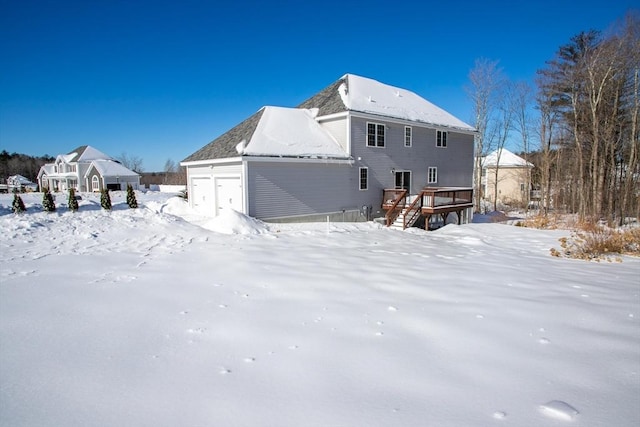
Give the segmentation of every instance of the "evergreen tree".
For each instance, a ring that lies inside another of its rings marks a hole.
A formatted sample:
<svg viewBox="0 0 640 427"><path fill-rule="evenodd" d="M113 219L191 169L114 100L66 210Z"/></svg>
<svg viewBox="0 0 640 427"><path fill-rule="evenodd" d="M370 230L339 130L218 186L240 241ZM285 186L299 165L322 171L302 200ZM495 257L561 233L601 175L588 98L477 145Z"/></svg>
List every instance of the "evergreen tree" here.
<svg viewBox="0 0 640 427"><path fill-rule="evenodd" d="M69 193L68 206L70 211L75 212L79 209L78 201L77 200L75 196L75 190L72 188L69 189Z"/></svg>
<svg viewBox="0 0 640 427"><path fill-rule="evenodd" d="M17 214L22 213L26 211L26 208L23 201L19 195L18 194L17 190L14 190L14 197L12 205L12 208L13 212Z"/></svg>
<svg viewBox="0 0 640 427"><path fill-rule="evenodd" d="M53 197L50 192L49 188L45 188L43 192L43 203L42 201L44 211L49 212L54 212L56 209L55 203Z"/></svg>
<svg viewBox="0 0 640 427"><path fill-rule="evenodd" d="M130 208L137 208L138 206L137 200L135 194L133 187L129 184L127 184L127 195L126 199L128 204Z"/></svg>
<svg viewBox="0 0 640 427"><path fill-rule="evenodd" d="M110 200L109 190L105 188L101 190L101 205L103 209L107 210L111 210L112 209L111 198Z"/></svg>

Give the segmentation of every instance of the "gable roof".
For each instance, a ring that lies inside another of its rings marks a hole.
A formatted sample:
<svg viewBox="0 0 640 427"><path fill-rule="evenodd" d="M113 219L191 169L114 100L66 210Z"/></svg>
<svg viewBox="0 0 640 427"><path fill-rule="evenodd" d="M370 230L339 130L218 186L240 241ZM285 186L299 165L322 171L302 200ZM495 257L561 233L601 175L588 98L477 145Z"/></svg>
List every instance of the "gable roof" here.
<svg viewBox="0 0 640 427"><path fill-rule="evenodd" d="M85 179L88 176L92 168L96 169L102 177L115 177L117 176L122 177L135 176L139 176L136 172L132 171L124 166L118 162L110 160L99 160L101 159L92 161L85 175Z"/></svg>
<svg viewBox="0 0 640 427"><path fill-rule="evenodd" d="M249 141L244 141L237 148L237 152L245 155L268 156L304 157L335 158L349 158L349 156L329 132L322 127L315 119L318 109L289 108L268 106L263 108L263 113Z"/></svg>
<svg viewBox="0 0 640 427"><path fill-rule="evenodd" d="M78 147L65 155L62 156L65 162L89 162L93 160L114 160L114 159L102 152L91 146L87 145L83 145Z"/></svg>
<svg viewBox="0 0 640 427"><path fill-rule="evenodd" d="M320 116L346 111L354 111L434 125L473 132L474 128L441 108L412 92L408 90L385 84L372 79L351 74L346 74L337 81L301 104L298 108L318 108Z"/></svg>
<svg viewBox="0 0 640 427"><path fill-rule="evenodd" d="M484 167L496 167L497 164L500 167L534 167L533 164L518 156L507 149L503 148L493 152L486 156L483 163ZM498 153L500 155L498 161Z"/></svg>
<svg viewBox="0 0 640 427"><path fill-rule="evenodd" d="M279 107L263 107L259 111L186 158L181 162L192 162L216 159L234 158L243 155L298 156L319 156L339 158L349 158L341 147L338 153L327 138L335 141L332 136L322 129L325 135L320 136L318 129L311 130L314 125L300 113L294 113L295 109ZM312 120L317 125L315 118L348 111L353 111L418 122L441 127L458 129L467 132L475 132L474 128L433 104L410 91L381 83L374 80L350 74L346 74L339 79L299 105L297 109L303 111L318 111ZM304 129L320 139L314 141L297 138L287 130L294 126L301 126L304 121L310 128ZM272 138L278 132L278 137L286 138L276 143L274 139L269 140L268 149L264 148L265 141L263 131L268 128ZM270 125L279 122L283 129L277 130ZM263 122L263 114L269 110L269 117ZM292 121L282 122L284 118ZM256 136L259 125L261 129Z"/></svg>
<svg viewBox="0 0 640 427"><path fill-rule="evenodd" d="M183 162L191 162L195 161L213 159L230 158L239 156L236 146L242 141L249 141L251 138L259 121L262 116L264 109L260 110L233 128L209 143L199 150L184 159Z"/></svg>

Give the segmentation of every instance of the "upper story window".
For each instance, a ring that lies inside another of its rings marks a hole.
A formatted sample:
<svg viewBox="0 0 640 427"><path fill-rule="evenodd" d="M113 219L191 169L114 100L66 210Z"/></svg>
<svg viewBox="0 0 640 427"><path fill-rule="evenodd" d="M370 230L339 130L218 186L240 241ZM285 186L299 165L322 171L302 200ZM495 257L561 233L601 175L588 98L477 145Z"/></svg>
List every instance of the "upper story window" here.
<svg viewBox="0 0 640 427"><path fill-rule="evenodd" d="M404 146L407 147L411 147L412 145L412 127L410 126L405 126L404 139Z"/></svg>
<svg viewBox="0 0 640 427"><path fill-rule="evenodd" d="M372 147L385 147L385 125L381 124L373 123L367 123L367 146Z"/></svg>
<svg viewBox="0 0 640 427"><path fill-rule="evenodd" d="M69 164L68 166L67 164L68 171L71 172L77 172L77 169L75 164Z"/></svg>
<svg viewBox="0 0 640 427"><path fill-rule="evenodd" d="M447 131L445 131L437 130L436 142L436 146L438 147L445 148L447 147Z"/></svg>
<svg viewBox="0 0 640 427"><path fill-rule="evenodd" d="M368 168L366 167L361 167L359 170L359 189L362 190L367 190L368 188Z"/></svg>

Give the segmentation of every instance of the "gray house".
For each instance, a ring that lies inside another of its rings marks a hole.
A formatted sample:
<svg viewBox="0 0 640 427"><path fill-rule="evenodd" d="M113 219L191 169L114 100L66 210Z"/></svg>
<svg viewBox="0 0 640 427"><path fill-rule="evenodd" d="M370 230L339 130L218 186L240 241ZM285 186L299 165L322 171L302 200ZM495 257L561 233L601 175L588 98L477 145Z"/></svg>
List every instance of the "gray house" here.
<svg viewBox="0 0 640 427"><path fill-rule="evenodd" d="M206 215L215 216L228 208L268 221L302 221L325 220L328 216L335 220L366 220L387 215L395 209L400 215L410 203L419 199L418 210L428 204L425 188L447 192L431 196L431 201L448 199L442 206L456 206L447 212L456 212L461 223L470 218L470 206L455 203L456 193L460 202L459 190L470 191L473 177L474 128L412 92L355 75L347 74L295 108L264 107L250 117L182 161L187 171L189 198L192 207Z"/></svg>
<svg viewBox="0 0 640 427"><path fill-rule="evenodd" d="M53 191L66 191L71 188L83 192L99 191L105 188L112 190L121 190L130 185L135 189L139 188L140 177L137 173L127 168L116 160L91 146L83 145L66 154L59 154L53 163L44 164L38 174L38 181L40 188L47 188Z"/></svg>

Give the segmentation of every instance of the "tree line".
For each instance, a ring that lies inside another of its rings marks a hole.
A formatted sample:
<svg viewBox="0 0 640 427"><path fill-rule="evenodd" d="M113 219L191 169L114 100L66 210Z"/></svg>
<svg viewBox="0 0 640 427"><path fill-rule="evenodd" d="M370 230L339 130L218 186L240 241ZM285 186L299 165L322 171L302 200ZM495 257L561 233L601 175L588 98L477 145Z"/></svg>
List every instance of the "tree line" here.
<svg viewBox="0 0 640 427"><path fill-rule="evenodd" d="M17 153L9 153L5 150L0 151L0 180L4 183L9 176L17 175L21 175L33 182L37 182L37 176L42 165L55 161L55 158L48 155L38 157Z"/></svg>
<svg viewBox="0 0 640 427"><path fill-rule="evenodd" d="M497 61L479 59L469 74L469 93L474 104L475 124L477 128L475 178L478 207L481 195L480 177L483 156L494 150L502 148L509 139L518 139L523 157L530 161L535 158L536 171L532 185L541 192L545 214L550 207L577 214L581 220L605 219L622 223L626 217L640 217L640 20L637 13L630 13L605 34L592 29L573 36L538 72L534 87L523 82L511 82L505 76Z"/></svg>

